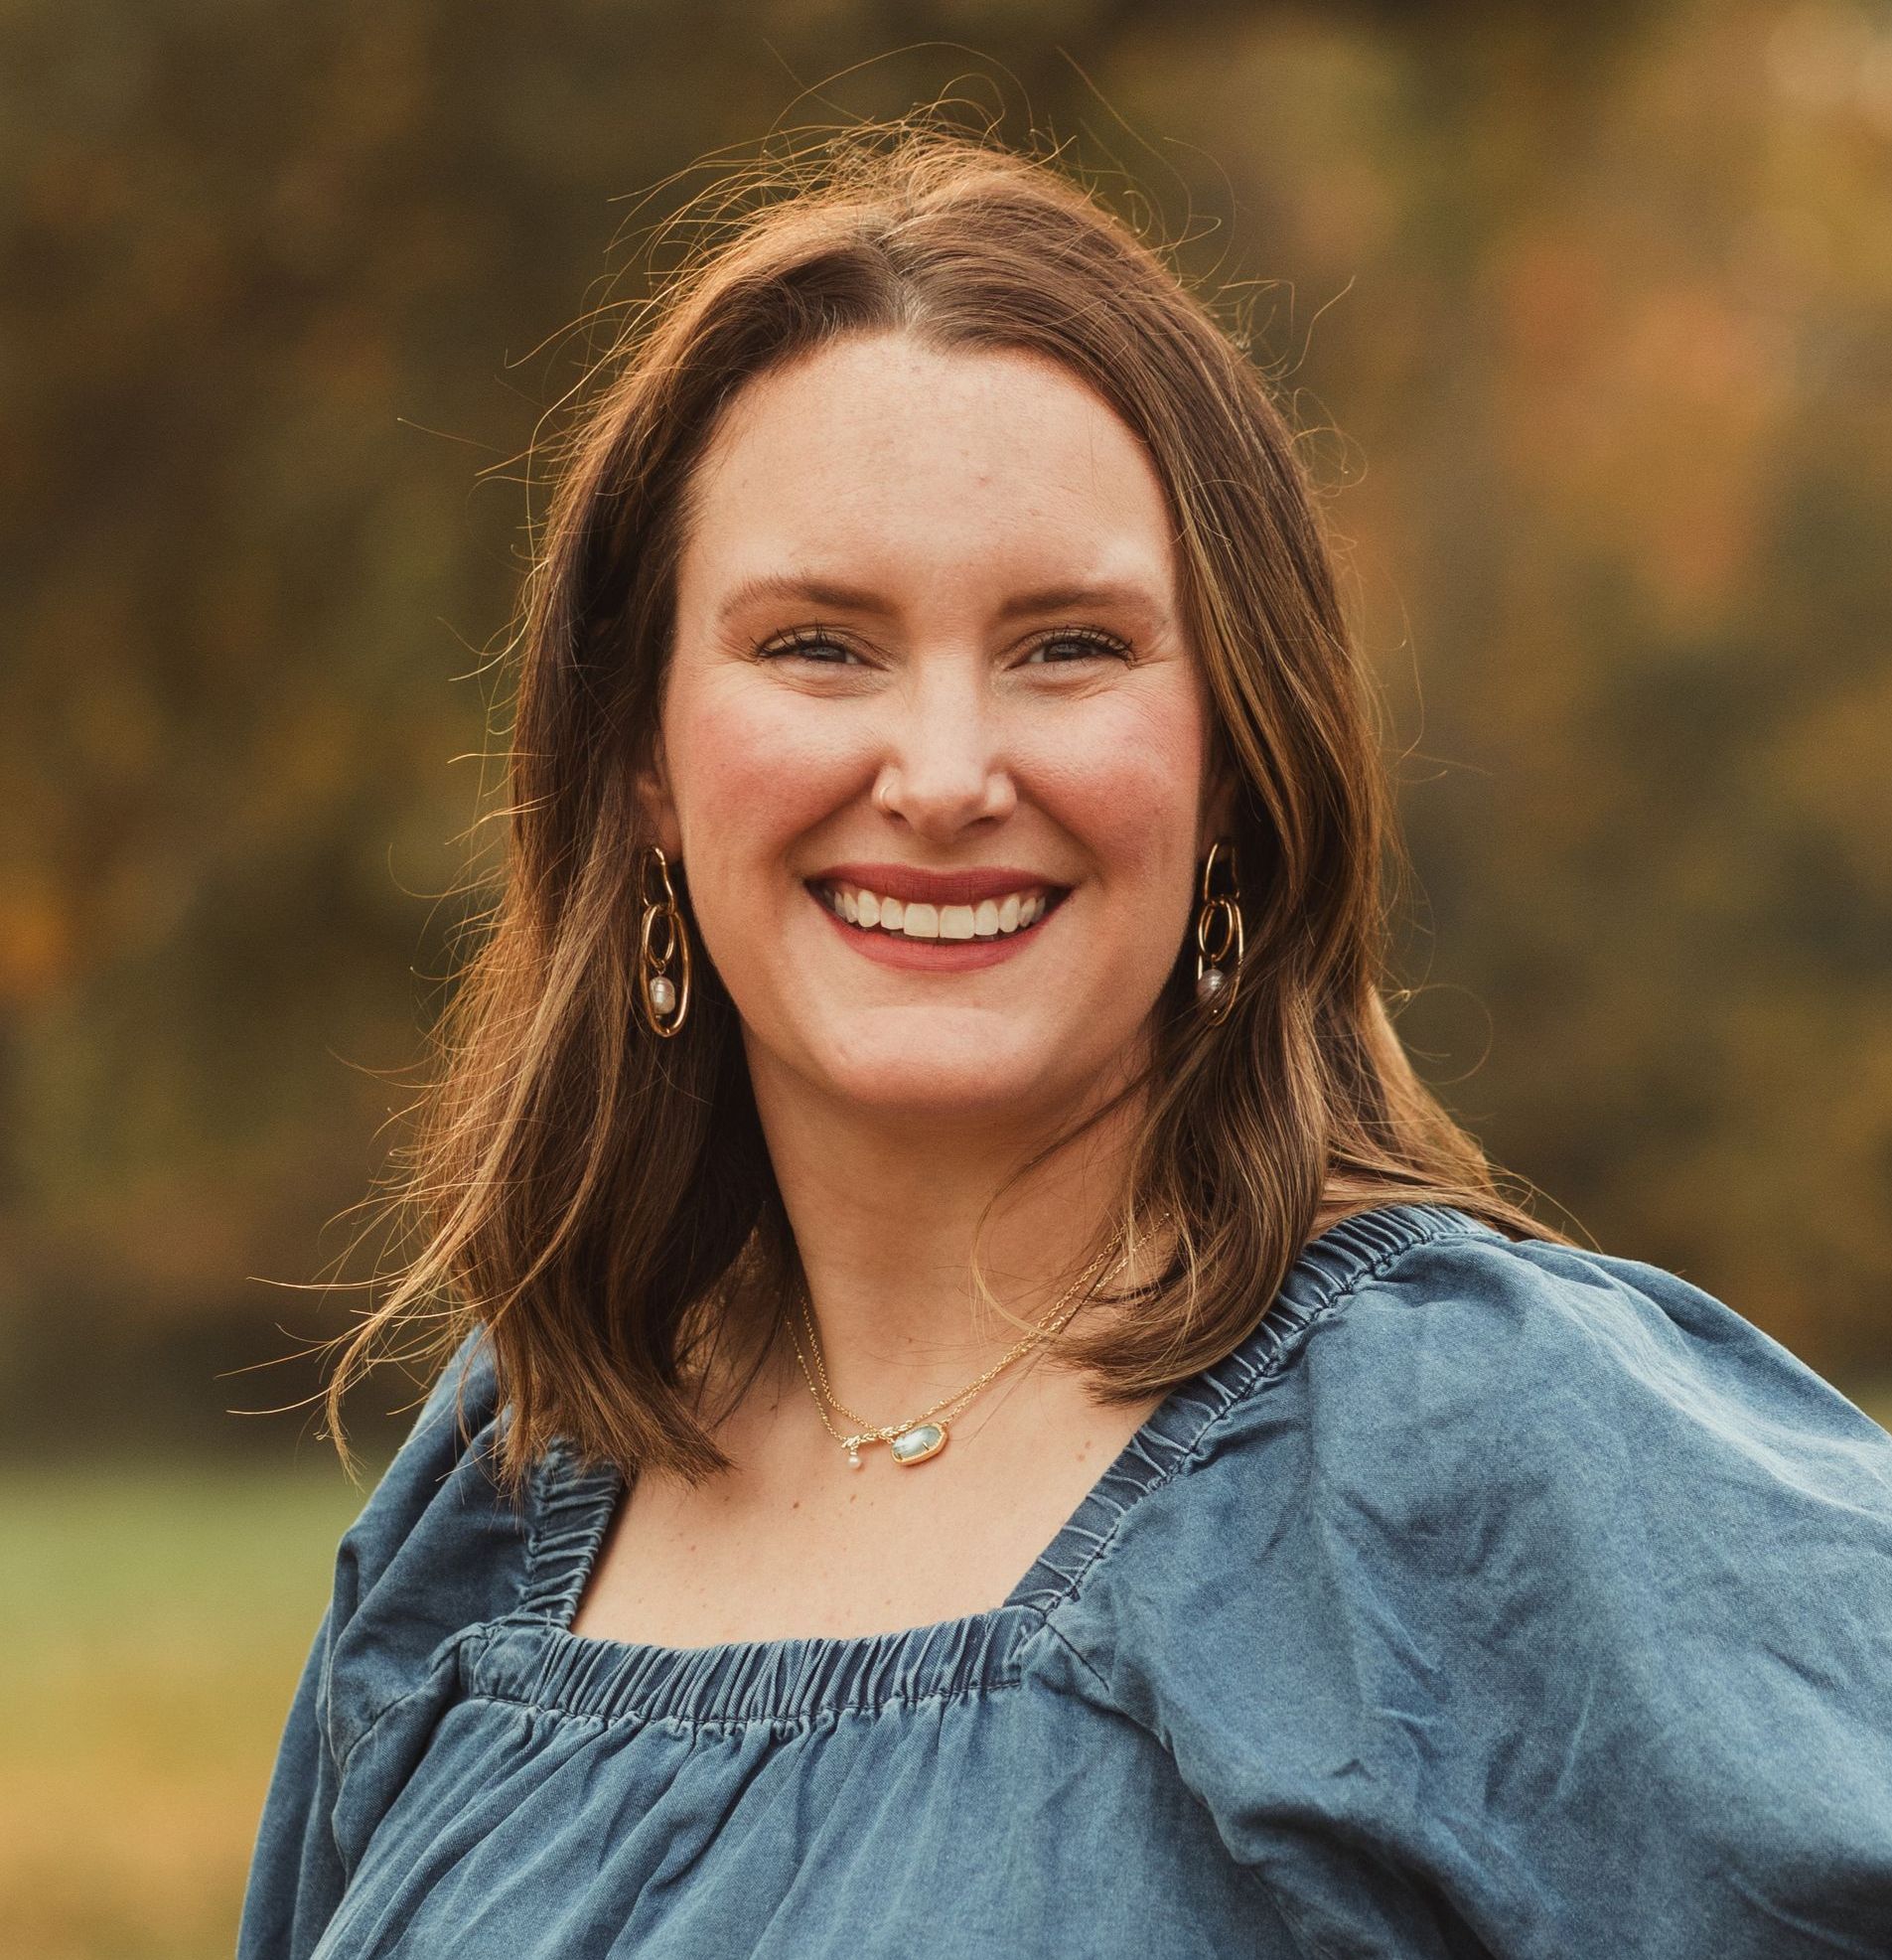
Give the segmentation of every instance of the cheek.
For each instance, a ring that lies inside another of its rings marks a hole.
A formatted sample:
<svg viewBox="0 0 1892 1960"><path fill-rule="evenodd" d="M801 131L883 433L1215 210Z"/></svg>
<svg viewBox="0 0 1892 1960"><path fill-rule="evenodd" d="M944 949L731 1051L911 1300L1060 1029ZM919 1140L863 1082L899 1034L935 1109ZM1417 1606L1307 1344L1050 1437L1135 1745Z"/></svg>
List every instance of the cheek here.
<svg viewBox="0 0 1892 1960"><path fill-rule="evenodd" d="M853 795L872 764L841 718L808 713L809 704L775 688L746 685L747 675L679 676L664 712L664 736L686 862L694 877L714 867L719 876L767 871L770 846L787 844Z"/></svg>
<svg viewBox="0 0 1892 1960"><path fill-rule="evenodd" d="M1076 739L1043 756L1038 778L1041 800L1057 820L1087 844L1103 884L1127 903L1181 917L1191 892L1199 820L1204 741L1199 708L1192 697L1166 689L1148 696L1101 700Z"/></svg>

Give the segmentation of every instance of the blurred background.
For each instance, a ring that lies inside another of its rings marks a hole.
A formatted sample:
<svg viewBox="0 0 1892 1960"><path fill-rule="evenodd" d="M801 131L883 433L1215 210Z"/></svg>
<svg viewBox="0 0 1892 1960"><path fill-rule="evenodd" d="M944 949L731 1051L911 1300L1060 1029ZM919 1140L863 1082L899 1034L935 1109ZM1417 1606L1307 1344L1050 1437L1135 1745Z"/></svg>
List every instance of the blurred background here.
<svg viewBox="0 0 1892 1960"><path fill-rule="evenodd" d="M1580 8L1085 0L380 0L373 6L262 0L21 0L0 19L1 736L15 843L0 859L0 1950L42 1960L226 1952L280 1723L328 1588L335 1539L362 1502L301 1400L321 1377L281 1357L346 1324L361 1296L299 1289L343 1270L452 965L469 844L491 792L528 507L523 457L638 286L642 231L774 126L900 112L948 92L1017 143L1049 131L1244 320L1324 482L1362 639L1382 678L1414 874L1401 1028L1428 1079L1499 1159L1545 1192L1544 1216L1715 1291L1882 1419L1892 1405L1892 4L1594 0ZM386 1374L353 1400L369 1482L425 1385Z"/></svg>

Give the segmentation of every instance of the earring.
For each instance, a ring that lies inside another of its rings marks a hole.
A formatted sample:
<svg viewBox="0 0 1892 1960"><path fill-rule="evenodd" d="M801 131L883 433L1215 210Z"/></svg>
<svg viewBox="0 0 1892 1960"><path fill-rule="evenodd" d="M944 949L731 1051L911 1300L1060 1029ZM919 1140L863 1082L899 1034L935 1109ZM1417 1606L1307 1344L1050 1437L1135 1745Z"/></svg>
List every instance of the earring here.
<svg viewBox="0 0 1892 1960"><path fill-rule="evenodd" d="M691 951L688 933L670 880L667 860L659 846L646 845L640 864L640 889L644 901L639 950L638 998L646 1024L658 1038L672 1038L684 1024L690 1002Z"/></svg>
<svg viewBox="0 0 1892 1960"><path fill-rule="evenodd" d="M1237 991L1244 947L1234 843L1225 839L1213 844L1203 868L1199 911L1196 918L1197 968L1196 994L1205 1016L1213 1024L1219 1024L1231 1009ZM1223 861L1229 883L1226 892L1213 890L1219 860Z"/></svg>

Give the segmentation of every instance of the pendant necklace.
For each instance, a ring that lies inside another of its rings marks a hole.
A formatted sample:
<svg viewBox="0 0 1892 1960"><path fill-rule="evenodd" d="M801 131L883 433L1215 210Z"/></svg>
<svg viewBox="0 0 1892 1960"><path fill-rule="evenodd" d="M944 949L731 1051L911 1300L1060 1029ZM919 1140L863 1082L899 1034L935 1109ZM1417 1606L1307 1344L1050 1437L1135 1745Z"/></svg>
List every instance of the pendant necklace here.
<svg viewBox="0 0 1892 1960"><path fill-rule="evenodd" d="M887 1440L893 1461L907 1467L938 1455L946 1445L949 1424L994 1377L1029 1349L1060 1331L1085 1302L1077 1296L1102 1277L1109 1279L1128 1257L1127 1245L1112 1260L1110 1249L1093 1259L1043 1319L974 1382L904 1422L875 1427L837 1401L825 1371L805 1278L798 1284L798 1308L812 1352L814 1373L810 1373L793 1317L788 1326L799 1363L828 1433L846 1449L849 1468L861 1468L861 1444ZM828 1418L828 1407L858 1427L854 1432L843 1434Z"/></svg>

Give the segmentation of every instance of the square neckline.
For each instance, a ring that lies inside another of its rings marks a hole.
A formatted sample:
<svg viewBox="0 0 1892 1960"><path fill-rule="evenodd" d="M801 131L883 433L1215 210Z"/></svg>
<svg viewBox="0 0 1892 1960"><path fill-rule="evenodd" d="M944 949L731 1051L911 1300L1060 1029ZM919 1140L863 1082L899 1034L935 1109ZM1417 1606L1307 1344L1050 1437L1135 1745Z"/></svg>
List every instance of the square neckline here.
<svg viewBox="0 0 1892 1960"><path fill-rule="evenodd" d="M960 1696L1010 1685L1020 1678L1023 1646L1079 1588L1134 1504L1183 1469L1207 1432L1261 1382L1282 1372L1313 1325L1373 1275L1420 1244L1466 1233L1503 1236L1456 1208L1405 1201L1347 1216L1305 1244L1257 1326L1222 1359L1176 1385L1122 1445L1000 1603L923 1624L859 1634L793 1634L684 1646L575 1633L570 1627L625 1489L624 1474L612 1462L583 1470L567 1438L555 1438L531 1473L526 1566L516 1606L503 1618L482 1624L487 1638L469 1657L475 1690L550 1712L605 1719L668 1720L695 1725L804 1721L816 1715Z"/></svg>

